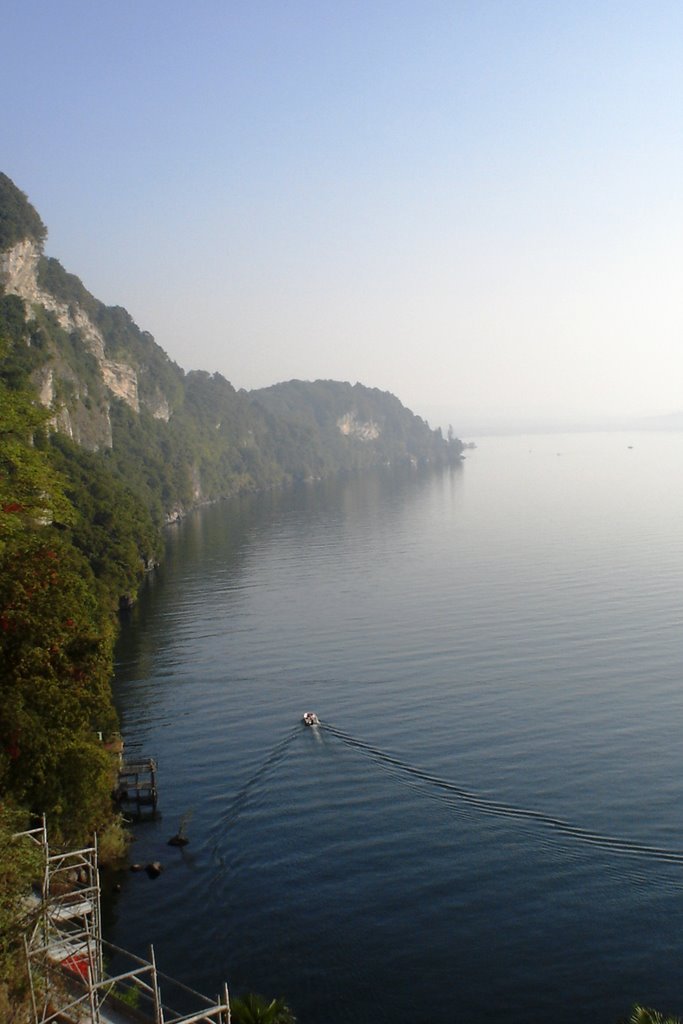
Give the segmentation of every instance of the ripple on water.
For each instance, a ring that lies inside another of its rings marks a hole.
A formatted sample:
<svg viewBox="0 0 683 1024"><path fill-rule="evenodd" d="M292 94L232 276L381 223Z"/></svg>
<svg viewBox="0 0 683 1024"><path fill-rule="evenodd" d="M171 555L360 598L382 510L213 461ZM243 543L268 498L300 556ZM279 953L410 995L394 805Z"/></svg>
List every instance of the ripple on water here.
<svg viewBox="0 0 683 1024"><path fill-rule="evenodd" d="M579 1011L598 1020L617 1020L636 999L683 1011L669 963L680 932L676 897L680 888L681 654L679 582L683 574L683 484L678 484L678 440L652 435L626 454L634 439L606 436L487 441L456 474L360 479L203 511L175 531L171 555L121 637L116 688L127 742L160 758L162 819L138 830L135 859L164 858L168 868L156 883L131 875L106 930L112 940L142 952L152 940L163 968L212 993L226 976L233 988L286 994L302 1021L450 1024L454 1003L463 1020L569 1024ZM165 841L189 812L191 844L184 852L165 849ZM298 725L311 707L344 736Z"/></svg>

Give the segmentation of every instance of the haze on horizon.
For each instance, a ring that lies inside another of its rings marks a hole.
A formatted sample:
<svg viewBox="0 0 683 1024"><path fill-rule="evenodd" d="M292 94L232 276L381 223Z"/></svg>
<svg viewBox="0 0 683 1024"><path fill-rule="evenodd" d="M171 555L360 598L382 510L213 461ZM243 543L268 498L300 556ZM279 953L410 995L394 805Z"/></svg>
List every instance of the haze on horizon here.
<svg viewBox="0 0 683 1024"><path fill-rule="evenodd" d="M678 282L683 243L683 135L679 129L683 95L683 7L676 3L593 2L555 3L439 0L245 2L107 2L12 0L4 7L2 168L29 197L50 229L46 249L105 303L123 305L182 367L217 371L247 390L291 378L356 380L388 391L435 424L451 422L460 434L478 423L576 424L664 414L683 408L683 293Z"/></svg>

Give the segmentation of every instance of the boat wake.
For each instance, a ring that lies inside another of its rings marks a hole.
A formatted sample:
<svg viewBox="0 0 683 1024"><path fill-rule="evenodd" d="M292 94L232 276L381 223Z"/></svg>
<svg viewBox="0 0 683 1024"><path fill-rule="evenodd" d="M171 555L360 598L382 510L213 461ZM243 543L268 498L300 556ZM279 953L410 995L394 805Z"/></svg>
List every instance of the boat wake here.
<svg viewBox="0 0 683 1024"><path fill-rule="evenodd" d="M230 801L225 810L216 821L211 831L211 850L214 857L220 860L219 843L222 836L235 822L245 807L253 791L263 779L283 758L290 744L301 733L298 726L293 729L271 749L266 757Z"/></svg>
<svg viewBox="0 0 683 1024"><path fill-rule="evenodd" d="M329 723L321 722L320 726L349 747L357 750L391 773L403 775L410 780L423 783L432 789L431 794L444 802L464 804L484 814L527 821L546 828L559 835L620 855L643 858L663 862L683 864L683 851L669 849L645 844L588 830L546 813L483 797L452 782L409 764L340 730Z"/></svg>

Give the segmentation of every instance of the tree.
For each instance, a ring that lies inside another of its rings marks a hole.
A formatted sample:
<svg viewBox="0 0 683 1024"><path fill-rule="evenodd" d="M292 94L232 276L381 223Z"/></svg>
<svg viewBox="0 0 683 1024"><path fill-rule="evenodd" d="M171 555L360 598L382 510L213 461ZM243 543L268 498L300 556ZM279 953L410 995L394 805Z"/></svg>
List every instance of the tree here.
<svg viewBox="0 0 683 1024"><path fill-rule="evenodd" d="M25 195L6 174L0 172L0 251L4 251L19 242L27 238L31 239L39 244L43 242L47 234L47 230L40 217Z"/></svg>
<svg viewBox="0 0 683 1024"><path fill-rule="evenodd" d="M637 1005L634 1005L628 1024L681 1024L680 1017L666 1016L659 1011Z"/></svg>
<svg viewBox="0 0 683 1024"><path fill-rule="evenodd" d="M296 1024L296 1019L292 1011L282 998L274 999L269 1002L262 996L255 994L249 994L241 999L237 999L231 1002L231 1018L234 1024Z"/></svg>
<svg viewBox="0 0 683 1024"><path fill-rule="evenodd" d="M9 1024L27 1020L26 1003L28 999L26 965L23 953L23 940L25 928L23 902L33 881L41 877L41 860L39 848L24 839L15 839L13 834L26 828L26 821L20 813L3 804L0 808L0 1017Z"/></svg>
<svg viewBox="0 0 683 1024"><path fill-rule="evenodd" d="M37 405L29 391L11 389L0 379L0 550L7 539L24 531L28 526L54 521L67 522L73 517L73 509L64 494L61 478L52 468L46 455L34 442L35 436L45 431L49 413Z"/></svg>
<svg viewBox="0 0 683 1024"><path fill-rule="evenodd" d="M108 815L111 784L106 756L97 739L97 732L108 732L116 725L109 685L113 625L93 597L92 578L87 563L57 532L46 526L8 544L0 556L0 788L37 813L46 812L55 831L80 837L98 826Z"/></svg>
<svg viewBox="0 0 683 1024"><path fill-rule="evenodd" d="M94 578L86 557L75 548L63 525L75 520L74 508L64 492L64 479L55 471L49 447L37 441L44 435L48 413L38 405L29 386L11 387L0 377L0 794L36 813L48 813L54 834L81 840L110 817L111 764L96 736L116 727L110 685L114 625L104 607L96 599ZM8 346L0 345L0 365Z"/></svg>

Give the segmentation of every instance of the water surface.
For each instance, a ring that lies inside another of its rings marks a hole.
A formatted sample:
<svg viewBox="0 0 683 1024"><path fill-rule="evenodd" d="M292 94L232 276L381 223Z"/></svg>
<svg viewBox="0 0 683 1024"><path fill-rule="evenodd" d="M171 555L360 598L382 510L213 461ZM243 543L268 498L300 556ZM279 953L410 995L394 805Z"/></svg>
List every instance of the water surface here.
<svg viewBox="0 0 683 1024"><path fill-rule="evenodd" d="M615 1021L636 1001L682 1012L678 971L683 887L682 723L683 434L486 438L461 466L441 473L377 474L242 500L201 511L170 532L166 561L147 587L119 642L116 693L128 749L159 758L162 819L138 827L135 860L163 859L167 869L157 882L131 874L111 915L106 937L139 953L152 941L162 968L212 995L226 978L233 992L252 990L287 997L303 1024L445 1024L454 1021L526 1022ZM191 844L183 853L164 846L187 812ZM313 708L331 728L305 729L298 721Z"/></svg>

